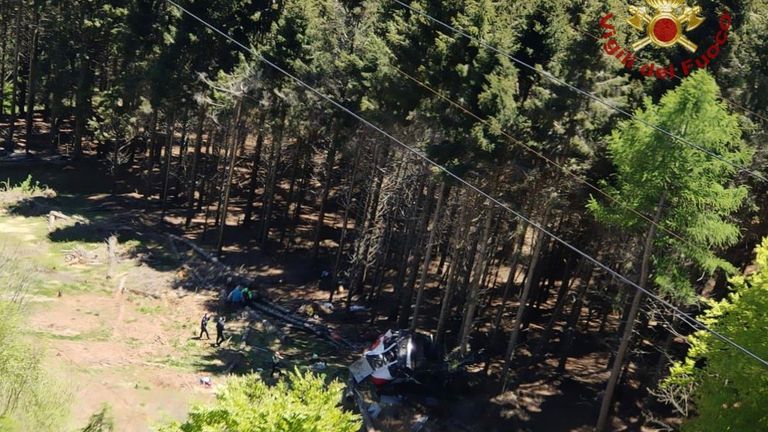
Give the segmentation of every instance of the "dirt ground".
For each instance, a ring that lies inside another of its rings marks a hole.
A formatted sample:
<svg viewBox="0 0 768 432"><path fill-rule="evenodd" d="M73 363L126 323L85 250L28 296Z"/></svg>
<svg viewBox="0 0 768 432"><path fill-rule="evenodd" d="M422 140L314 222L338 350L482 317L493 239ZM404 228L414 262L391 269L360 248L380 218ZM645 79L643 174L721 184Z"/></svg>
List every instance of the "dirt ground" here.
<svg viewBox="0 0 768 432"><path fill-rule="evenodd" d="M158 422L170 419L183 419L192 404L212 401L217 386L225 382L223 377L214 379L212 388L199 385L199 379L222 367L224 356L217 356L218 349L208 342L194 339L199 319L210 303L212 294L206 291L196 294L170 290L173 275L155 270L126 258L118 267L119 277L107 280L104 264L66 263L64 252L78 246L98 257L102 246L70 243L56 244L46 238L46 222L42 217L28 218L0 214L0 248L4 254L11 254L28 266L24 270L30 278L26 299L28 311L27 330L44 351L46 368L64 383L73 396L71 423L61 430L73 430L87 423L88 418L105 404L110 405L119 431L145 431ZM148 285L165 294L156 298L134 294Z"/></svg>
<svg viewBox="0 0 768 432"><path fill-rule="evenodd" d="M19 216L31 210L29 206L13 207L8 211L0 208L0 252L13 257L22 267L17 277L29 277L25 297L27 312L26 331L44 352L44 362L48 370L64 384L72 395L72 414L69 423L61 428L66 431L79 430L104 404L109 405L118 431L146 431L163 422L184 419L192 405L212 402L217 389L225 384L230 374L259 373L267 380L273 350L279 350L284 357L284 369L310 367L314 353L327 364L325 374L330 378L342 378L350 354L334 352L334 348L310 335L296 331L257 313L221 309L217 291L208 289L182 289L178 282L181 265L189 256L168 245L159 245L150 240L130 240L119 245L118 260L109 279L106 246L98 224L80 226L60 221L49 233L46 218L36 215ZM214 346L215 324L212 318L207 328L213 339L199 338L199 322L205 312L226 317L225 341L220 347ZM101 196L97 194L84 197L58 196L50 204L73 212L75 202L84 207ZM69 259L76 251L89 258L83 262ZM213 379L210 387L199 382L202 377ZM246 327L251 327L247 339L243 338ZM0 196L9 205L8 195Z"/></svg>
<svg viewBox="0 0 768 432"><path fill-rule="evenodd" d="M193 336L197 317L203 315L205 295L188 296L183 298L167 297L161 300L139 298L119 293L114 295L88 294L68 295L35 305L29 324L31 330L46 339L47 363L68 385L73 395L73 411L70 428L85 425L90 415L99 410L102 404L109 402L119 431L146 431L156 422L168 419L183 420L191 404L211 401L216 389L225 379L215 379L213 387L205 387L199 383L200 376L209 375L203 371L189 370L183 363L197 352L217 350L209 341L198 341ZM198 368L203 369L207 366L200 364Z"/></svg>

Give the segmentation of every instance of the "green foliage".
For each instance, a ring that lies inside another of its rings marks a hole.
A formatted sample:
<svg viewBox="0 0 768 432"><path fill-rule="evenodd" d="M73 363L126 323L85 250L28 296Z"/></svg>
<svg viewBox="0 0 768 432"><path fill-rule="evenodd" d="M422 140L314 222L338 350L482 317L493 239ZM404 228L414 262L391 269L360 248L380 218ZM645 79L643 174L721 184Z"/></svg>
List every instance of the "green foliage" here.
<svg viewBox="0 0 768 432"><path fill-rule="evenodd" d="M614 183L602 185L619 201L644 215L653 215L663 196L665 203L660 219L661 225L685 239L681 240L661 230L656 238L654 260L655 273L654 282L664 294L680 303L693 302L695 295L690 279L693 267L711 274L719 269L732 273L735 269L726 261L717 257L712 250L733 245L739 238L739 228L730 221L730 215L739 209L747 196L747 188L730 184L737 171L734 167L676 140L648 126L652 124L676 134L737 165L749 164L752 152L741 139L741 131L737 117L728 112L723 102L718 100L719 90L713 78L703 70L691 75L676 89L667 93L656 106L646 99L645 107L635 113L639 120L623 121L608 139L608 153L617 170ZM648 222L620 205L600 203L593 197L587 206L599 221L638 232L645 232Z"/></svg>
<svg viewBox="0 0 768 432"><path fill-rule="evenodd" d="M504 153L510 143L500 131L512 132L525 126L526 122L520 115L517 99L518 75L517 69L507 57L481 47L466 38L435 30L435 25L418 14L397 7L382 32L394 59L394 66L421 80L441 95L456 101L488 122L479 121L445 100L395 72L391 87L385 91L395 98L387 104L403 111L401 115L422 121L432 128L439 139L432 139L427 145L431 156L448 165L473 165ZM461 28L473 36L503 50L514 52L520 47L516 34L506 30L522 23L514 18L503 5L486 0L474 0L456 3L448 3L416 1L410 4L415 8Z"/></svg>
<svg viewBox="0 0 768 432"><path fill-rule="evenodd" d="M130 160L127 150L129 142L132 138L132 134L138 131L138 124L139 118L135 112L130 111L117 91L110 90L102 92L97 92L93 99L94 111L94 117L88 120L88 124L96 141L104 144L111 143L111 149L108 159L113 173Z"/></svg>
<svg viewBox="0 0 768 432"><path fill-rule="evenodd" d="M672 366L670 376L661 385L662 390L678 395L678 399L689 396L691 389L696 416L684 424L683 430L692 432L753 431L768 430L768 377L765 367L735 348L706 332L698 332L688 338L691 345L686 359ZM722 301L708 301L710 308L701 319L710 327L753 351L758 356L768 359L768 313L768 237L756 250L757 271L750 276L735 276L730 279L732 293ZM684 401L676 403L682 406Z"/></svg>
<svg viewBox="0 0 768 432"><path fill-rule="evenodd" d="M61 422L67 417L69 406L69 394L58 382L48 375L42 364L42 349L21 334L24 306L21 302L28 289L30 278L34 271L14 256L7 250L5 245L0 244L0 431L6 432L25 431L55 432L60 430ZM28 189L31 180L27 178Z"/></svg>
<svg viewBox="0 0 768 432"><path fill-rule="evenodd" d="M20 183L15 185L11 184L10 179L0 182L0 192L15 192L27 195L33 195L41 193L47 190L47 187L42 186L38 181L33 180L32 176L28 175L25 180Z"/></svg>
<svg viewBox="0 0 768 432"><path fill-rule="evenodd" d="M2 302L0 306L0 358L0 417L0 431L26 431L55 432L61 430L61 423L68 413L68 394L60 385L48 376L41 363L42 354L38 349L20 335L20 321L18 305Z"/></svg>
<svg viewBox="0 0 768 432"><path fill-rule="evenodd" d="M186 422L170 424L160 428L161 432L324 432L357 432L361 425L356 415L342 411L338 405L342 392L342 384L336 381L326 386L322 377L313 374L294 371L272 388L263 382L258 375L249 375L232 379L218 395L217 402L213 407L196 407L192 409Z"/></svg>
<svg viewBox="0 0 768 432"><path fill-rule="evenodd" d="M3 101L2 112L6 113L10 111L11 107L12 99L6 96L11 94L12 90L12 86L10 82L4 81L0 81L0 86L3 86L3 94L4 96Z"/></svg>

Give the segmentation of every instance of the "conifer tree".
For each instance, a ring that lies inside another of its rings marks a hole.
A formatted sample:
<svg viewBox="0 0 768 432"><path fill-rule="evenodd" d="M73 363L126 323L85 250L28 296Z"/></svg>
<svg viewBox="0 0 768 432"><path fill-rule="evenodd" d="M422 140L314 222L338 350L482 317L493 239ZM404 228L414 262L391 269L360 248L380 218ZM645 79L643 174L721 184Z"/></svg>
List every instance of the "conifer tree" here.
<svg viewBox="0 0 768 432"><path fill-rule="evenodd" d="M711 274L720 269L732 274L735 269L731 264L715 255L718 249L734 244L739 238L738 227L729 220L729 215L739 209L747 195L747 188L731 184L737 169L718 158L742 166L749 162L752 152L742 140L738 118L727 110L723 102L718 100L719 90L713 78L706 71L700 71L685 79L679 87L665 95L656 106L646 99L645 107L635 113L637 119L623 122L608 139L608 152L617 172L614 183L605 185L616 199L653 218L655 222L682 237L677 238L650 226L643 219L619 206L600 203L594 198L589 201L589 208L599 221L634 232L644 243L638 263L638 285L651 289L678 304L690 303L695 299L694 276L699 276L701 271ZM604 397L597 428L601 431L606 429L611 400L642 298L640 290L634 293L624 332ZM697 144L718 157L714 157L666 135L647 125L655 125Z"/></svg>

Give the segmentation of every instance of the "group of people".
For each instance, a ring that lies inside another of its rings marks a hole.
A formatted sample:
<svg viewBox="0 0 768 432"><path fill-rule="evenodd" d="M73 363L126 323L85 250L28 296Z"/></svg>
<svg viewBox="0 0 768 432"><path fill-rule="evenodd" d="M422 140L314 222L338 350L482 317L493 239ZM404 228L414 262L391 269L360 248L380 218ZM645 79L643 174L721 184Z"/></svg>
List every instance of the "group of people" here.
<svg viewBox="0 0 768 432"><path fill-rule="evenodd" d="M238 285L227 295L227 302L237 307L242 306L247 306L251 305L255 298L254 290Z"/></svg>
<svg viewBox="0 0 768 432"><path fill-rule="evenodd" d="M240 307L249 306L255 299L255 291L246 286L236 285L226 296L227 303L236 307ZM320 288L330 292L331 301L339 283L328 270L321 272L320 279ZM221 315L216 318L216 339L215 343L218 347L226 340L224 336L225 324L225 317ZM279 351L274 351L272 357L271 376L281 376L280 366L283 358ZM210 337L207 328L208 323L212 317L206 312L200 321L200 332L199 339L202 339L204 334L209 341ZM227 284L231 283L230 279Z"/></svg>
<svg viewBox="0 0 768 432"><path fill-rule="evenodd" d="M215 344L218 346L225 340L224 336L225 320L224 316L219 316L216 321L216 329L217 335ZM207 325L210 319L209 313L205 313L201 321L201 326L199 339L202 339L203 334L205 333L206 339L210 339L210 337L207 329Z"/></svg>
<svg viewBox="0 0 768 432"><path fill-rule="evenodd" d="M250 288L237 285L226 297L228 303L237 306L247 306L251 304L254 299L254 292ZM225 323L225 317L221 314L216 320L216 331L217 335L215 344L218 346L225 341L224 335ZM201 320L200 327L200 332L199 339L202 339L204 334L208 340L210 337L207 328L208 323L212 317L207 313L205 313Z"/></svg>
<svg viewBox="0 0 768 432"><path fill-rule="evenodd" d="M217 347L223 342L225 341L224 333L225 325L225 320L224 316L219 316L216 320L216 331L217 335L215 343ZM272 363L271 374L272 378L276 375L281 376L280 363L283 358L279 351L275 351L272 356ZM207 328L208 323L211 318L208 313L205 313L201 320L200 327L200 332L199 339L201 339L204 334L209 341L210 337Z"/></svg>

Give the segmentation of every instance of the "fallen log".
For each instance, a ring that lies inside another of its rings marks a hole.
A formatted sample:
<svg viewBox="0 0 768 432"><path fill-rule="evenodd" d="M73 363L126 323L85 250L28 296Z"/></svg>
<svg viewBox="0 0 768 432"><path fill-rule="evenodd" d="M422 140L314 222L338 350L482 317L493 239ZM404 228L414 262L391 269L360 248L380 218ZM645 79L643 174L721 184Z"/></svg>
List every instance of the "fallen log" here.
<svg viewBox="0 0 768 432"><path fill-rule="evenodd" d="M52 217L65 220L73 220L77 222L85 223L89 223L89 220L81 216L76 215L72 216L70 216L58 211L53 210L49 212L49 217Z"/></svg>
<svg viewBox="0 0 768 432"><path fill-rule="evenodd" d="M219 261L218 258L211 255L201 247L189 240L185 238L171 234L166 235L171 239L183 243L193 250L207 261L209 262L218 264L227 267Z"/></svg>
<svg viewBox="0 0 768 432"><path fill-rule="evenodd" d="M355 345L340 337L334 338L329 328L322 325L314 324L304 319L288 314L282 312L272 304L264 300L260 300L251 306L271 316L288 323L296 328L310 333L325 339L338 348L352 350L356 349Z"/></svg>
<svg viewBox="0 0 768 432"><path fill-rule="evenodd" d="M204 249L193 242L185 238L171 234L166 235L173 241L177 241L186 245L206 261L217 267L224 272L229 274L234 277L238 278L244 285L254 285L255 280L242 273L235 270L223 263L216 257L212 255Z"/></svg>

